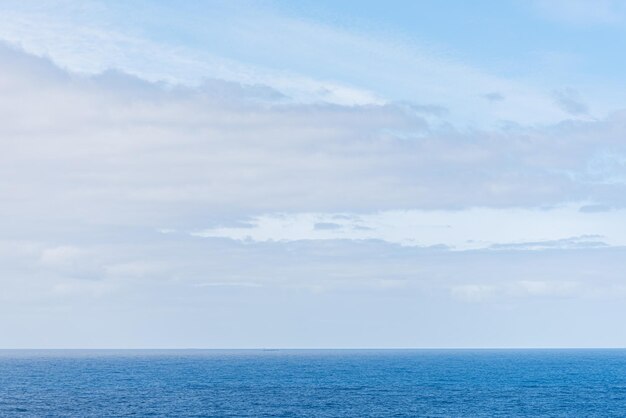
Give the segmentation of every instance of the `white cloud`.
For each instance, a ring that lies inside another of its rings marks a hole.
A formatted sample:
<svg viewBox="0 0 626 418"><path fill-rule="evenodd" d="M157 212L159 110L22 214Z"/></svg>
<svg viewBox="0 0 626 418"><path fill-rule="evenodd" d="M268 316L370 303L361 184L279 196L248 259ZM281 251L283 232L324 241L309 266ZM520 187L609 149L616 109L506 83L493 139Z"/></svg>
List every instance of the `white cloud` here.
<svg viewBox="0 0 626 418"><path fill-rule="evenodd" d="M200 228L199 218L211 213L250 215L276 211L365 212L400 209L454 209L478 206L500 207L556 205L573 200L618 207L625 205L622 183L613 181L621 175L622 165L616 164L626 153L620 139L625 127L621 113L599 122L570 123L542 129L519 129L508 133L483 131L464 133L437 130L401 105L355 107L275 103L250 96L245 87L225 99L223 91L215 97L212 89L164 88L127 77L123 89L118 78L83 78L63 72L44 61L4 48L0 78L2 118L0 128L2 136L2 185L7 201L0 210L5 216L61 219L83 218L91 222L148 224L156 228L177 228L182 211L195 228ZM612 159L598 159L609 151Z"/></svg>
<svg viewBox="0 0 626 418"><path fill-rule="evenodd" d="M93 74L113 68L150 80L197 85L208 77L250 84L263 84L279 90L294 101L301 103L330 103L342 105L384 104L399 101L417 102L421 105L449 108L445 122L436 116L432 119L443 125L451 122L460 127L481 128L498 126L502 121L523 124L555 123L573 116L554 103L548 90L527 81L501 77L482 69L465 63L449 51L439 50L417 40L387 34L357 31L290 17L270 8L253 7L251 11L225 3L177 5L152 5L146 19L160 30L138 32L127 16L147 12L139 6L94 2L77 12L74 3L31 6L10 1L2 10L5 17L0 23L0 39L19 45L30 52L50 57L62 67ZM181 38L197 40L184 42L162 36L169 28L183 34ZM507 100L495 103L484 100L485 92L496 92Z"/></svg>
<svg viewBox="0 0 626 418"><path fill-rule="evenodd" d="M540 129L519 128L509 132L476 131L468 133L437 129L404 105L343 106L324 104L310 105L276 102L274 92L262 86L239 86L217 80L202 88L164 87L120 74L86 78L60 70L47 61L4 47L0 52L1 121L0 196L4 201L0 213L14 221L16 231L40 223L80 221L89 225L129 225L163 229L194 231L208 229L208 235L273 239L337 238L382 239L405 244L468 246L467 241L484 241L478 246L556 240L585 235L601 234L610 245L621 245L620 208L624 207L623 161L626 151L621 140L626 129L623 113L595 122L570 122ZM615 208L613 212L577 213L578 206ZM226 220L247 222L246 228L225 228L219 225ZM333 217L356 213L363 222ZM495 226L478 231L476 219ZM505 225L525 225L513 230ZM261 224L250 229L250 220Z"/></svg>

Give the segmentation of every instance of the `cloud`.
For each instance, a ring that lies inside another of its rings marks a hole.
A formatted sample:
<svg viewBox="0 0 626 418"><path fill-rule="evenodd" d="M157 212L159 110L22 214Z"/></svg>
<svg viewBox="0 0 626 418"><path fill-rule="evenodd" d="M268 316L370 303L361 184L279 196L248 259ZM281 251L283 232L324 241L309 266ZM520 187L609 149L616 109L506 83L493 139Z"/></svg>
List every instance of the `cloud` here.
<svg viewBox="0 0 626 418"><path fill-rule="evenodd" d="M551 281L521 280L521 281L514 283L512 291L516 294L527 296L573 296L579 289L579 283L568 281Z"/></svg>
<svg viewBox="0 0 626 418"><path fill-rule="evenodd" d="M493 244L490 248L499 250L503 249L512 250L535 250L556 249L579 248L599 248L608 246L609 245L602 241L604 237L600 235L586 235L584 236L566 238L555 240L551 240L532 242L513 243L503 244Z"/></svg>
<svg viewBox="0 0 626 418"><path fill-rule="evenodd" d="M67 265L72 263L87 255L85 250L76 247L68 246L59 246L61 247L47 248L42 251L41 258L41 262L47 265Z"/></svg>
<svg viewBox="0 0 626 418"><path fill-rule="evenodd" d="M320 222L314 224L314 229L317 230L338 230L342 228L342 225L340 224L328 222Z"/></svg>
<svg viewBox="0 0 626 418"><path fill-rule="evenodd" d="M626 151L621 141L626 125L621 112L598 122L570 122L543 128L520 128L511 132L441 130L402 105L339 106L332 104L305 105L280 101L280 93L265 95L265 87L240 85L213 80L211 89L155 84L124 75L86 77L64 71L45 60L5 47L0 49L0 85L3 116L0 120L3 206L0 212L13 219L87 219L91 222L150 225L155 228L204 227L265 213L314 211L323 213L392 211L397 209L444 210L478 207L533 207L587 201L618 208L626 206L622 164Z"/></svg>
<svg viewBox="0 0 626 418"><path fill-rule="evenodd" d="M452 295L483 300L488 295L520 296L551 295L566 289L569 282L575 282L608 296L611 288L620 284L624 263L624 247L603 247L590 250L585 247L554 248L549 251L529 251L522 249L481 250L455 252L442 248L405 247L379 240L316 240L247 242L216 238L196 238L184 235L154 234L139 235L128 231L122 236L113 235L106 239L94 233L71 240L66 233L55 237L55 245L36 243L43 251L30 251L19 257L9 253L0 255L4 300L11 303L56 303L59 297L80 297L80 292L111 291L110 297L139 295L143 292L156 292L154 297L174 303L177 296L204 287L257 287L322 292L359 291L369 289L408 289L419 294L455 289ZM93 287L79 285L80 280L94 283ZM40 262L43 253L49 261ZM80 242L81 252L74 251ZM86 276L85 271L99 272Z"/></svg>
<svg viewBox="0 0 626 418"><path fill-rule="evenodd" d="M482 285L471 284L467 285L459 285L451 287L451 292L453 296L459 299L470 302L481 302L490 298L495 294L496 288L492 286L488 285Z"/></svg>
<svg viewBox="0 0 626 418"><path fill-rule="evenodd" d="M581 207L580 207L579 211L585 213L590 213L607 212L613 209L609 206L605 205L585 205Z"/></svg>
<svg viewBox="0 0 626 418"><path fill-rule="evenodd" d="M574 116L580 115L584 115L588 114L588 107L581 99L580 94L575 90L570 88L566 88L568 89L557 90L553 92L554 98L556 103L565 111L570 114Z"/></svg>
<svg viewBox="0 0 626 418"><path fill-rule="evenodd" d="M522 127L514 132L442 130L405 106L395 104L347 106L330 103L304 104L290 101L259 85L212 81L210 88L148 82L119 72L94 77L62 70L49 61L4 46L0 51L0 214L5 221L0 246L0 330L18 346L165 346L175 335L178 346L216 346L216 339L229 346L316 344L296 332L307 322L322 336L331 331L340 339L345 325L369 324L361 345L377 340L411 344L437 341L442 329L422 320L419 333L412 332L421 318L443 317L448 331L467 332L467 344L480 329L471 323L455 328L468 314L457 298L481 300L492 309L499 302L531 298L551 301L567 315L593 314L608 304L568 306L560 298L565 288L539 283L580 283L572 298L623 302L624 249L621 245L624 201L621 158L626 154L622 141L626 120L620 112L597 122L576 121L545 127ZM585 248L565 241L546 250L546 241L587 234L600 232L609 247ZM487 249L511 235L544 245L538 252L523 248ZM615 208L609 212L578 211L590 202ZM208 231L242 239L189 235L194 231ZM336 224L343 228L315 228L316 224ZM458 243L466 251L450 251L449 245ZM378 320L376 339L367 339ZM426 340L403 339L418 334Z"/></svg>
<svg viewBox="0 0 626 418"><path fill-rule="evenodd" d="M552 298L575 297L580 295L580 292L589 291L589 289L583 289L580 283L569 281L539 280L519 280L506 283L492 284L476 284L456 285L450 287L450 292L453 297L466 302L476 303L495 302L501 302L504 300L514 300L520 298Z"/></svg>
<svg viewBox="0 0 626 418"><path fill-rule="evenodd" d="M375 346L379 340L390 346L475 345L487 322L492 331L505 336L512 321L528 328L530 345L543 341L538 333L548 312L558 312L557 324L577 323L576 332L559 338L580 334L586 316L605 314L622 306L626 293L622 282L626 256L624 248L576 249L549 251L469 251L457 252L433 248L404 247L375 240L310 240L287 242L244 242L215 238L195 238L180 234L149 233L142 229L116 231L107 226L91 226L74 235L67 225L62 232L41 234L47 241L22 244L19 258L8 241L5 253L0 252L0 278L3 290L0 296L0 325L8 347L30 346L45 347L65 346L84 347L249 347L276 346L319 347L330 344L348 347ZM81 277L39 262L43 248L79 247L87 253L100 277ZM597 322L609 330L619 325L620 315L607 315L607 322ZM350 339L339 339L346 326L364 328L364 334L350 332ZM456 333L453 339L441 341L441 331ZM500 343L516 347L516 340L503 339ZM306 324L307 333L296 333ZM417 328L421 331L415 334L405 332ZM316 338L307 337L314 329Z"/></svg>
<svg viewBox="0 0 626 418"><path fill-rule="evenodd" d="M466 62L449 50L434 48L432 44L387 31L363 30L295 17L277 5L247 3L245 8L226 2L194 3L182 6L165 3L151 4L147 23L139 30L131 16L146 13L146 8L136 4L120 4L95 0L78 12L72 2L32 5L22 2L11 2L1 5L0 38L35 54L48 56L61 66L80 73L97 74L115 68L150 81L196 86L208 78L252 86L265 86L265 94L276 92L297 103L331 103L339 105L379 105L398 102L415 103L414 111L433 119L445 116L445 124L472 129L496 126L502 121L511 121L525 125L555 123L569 117L543 89L526 80L504 77ZM507 97L496 106L483 98L485 92Z"/></svg>
<svg viewBox="0 0 626 418"><path fill-rule="evenodd" d="M482 96L489 101L494 102L498 102L503 101L505 100L505 96L498 92L493 92L485 94Z"/></svg>
<svg viewBox="0 0 626 418"><path fill-rule="evenodd" d="M397 105L415 113L420 114L434 116L439 117L443 117L450 114L450 110L447 108L442 106L436 105L424 105L412 103L404 101L395 103Z"/></svg>
<svg viewBox="0 0 626 418"><path fill-rule="evenodd" d="M437 130L419 116L393 105L349 106L276 103L274 99L262 100L228 88L215 95L209 90L137 82L135 88L119 88L117 80L84 77L62 71L46 61L4 48L1 53L2 89L3 188L9 195L2 211L7 215L39 217L47 206L46 216L65 217L79 216L110 221L122 212L106 207L127 208L123 215L139 222L168 222L183 211L195 217L204 212L221 212L220 216L278 211L367 211L420 208L425 209L453 209L477 206L499 207L553 205L566 201L594 200L599 205L624 206L624 183L613 181L621 175L622 165L616 164L626 153L620 140L624 127L624 115L618 113L600 122L573 122L545 128L524 128L511 132ZM597 159L610 150L612 160Z"/></svg>

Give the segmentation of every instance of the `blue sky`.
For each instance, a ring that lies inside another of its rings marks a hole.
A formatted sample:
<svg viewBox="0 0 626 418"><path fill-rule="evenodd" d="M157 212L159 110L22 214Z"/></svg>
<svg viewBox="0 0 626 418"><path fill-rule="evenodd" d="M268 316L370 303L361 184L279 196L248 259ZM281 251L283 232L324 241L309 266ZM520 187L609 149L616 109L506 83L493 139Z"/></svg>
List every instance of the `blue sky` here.
<svg viewBox="0 0 626 418"><path fill-rule="evenodd" d="M559 1L281 2L58 1L0 1L0 211L3 233L0 242L0 347L214 347L614 347L626 345L622 321L626 288L623 278L626 242L626 94L621 40L626 30L626 6L614 1Z"/></svg>

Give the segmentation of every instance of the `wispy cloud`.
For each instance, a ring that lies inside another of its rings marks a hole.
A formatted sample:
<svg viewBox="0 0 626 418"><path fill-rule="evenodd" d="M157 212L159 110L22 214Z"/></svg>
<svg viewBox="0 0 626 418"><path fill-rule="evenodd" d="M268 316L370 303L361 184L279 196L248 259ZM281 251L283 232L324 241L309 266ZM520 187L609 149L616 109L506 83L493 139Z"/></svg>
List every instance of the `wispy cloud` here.
<svg viewBox="0 0 626 418"><path fill-rule="evenodd" d="M21 46L28 51L49 57L62 66L80 72L97 73L113 68L150 80L196 85L209 78L241 83L268 85L296 102L312 103L323 102L344 105L380 104L400 101L416 103L435 118L441 117L441 109L448 109L445 121L460 127L493 127L503 120L526 124L554 123L572 116L554 103L548 91L531 83L500 76L464 62L449 51L441 51L415 39L411 41L393 35L352 30L286 15L270 8L257 7L246 12L226 2L180 6L154 5L146 19L155 27L179 31L184 39L197 39L197 42L180 42L175 38L164 38L160 30L134 30L127 17L133 14L133 6L94 1L86 9L76 12L71 4L3 7L4 18L0 24L0 38ZM508 98L494 107L484 99L486 92ZM232 45L229 49L220 48L222 44ZM200 14L203 19L189 18Z"/></svg>
<svg viewBox="0 0 626 418"><path fill-rule="evenodd" d="M565 111L573 116L582 115L588 114L588 107L582 100L579 93L575 90L570 88L566 88L568 89L557 90L553 92L554 98L557 104Z"/></svg>

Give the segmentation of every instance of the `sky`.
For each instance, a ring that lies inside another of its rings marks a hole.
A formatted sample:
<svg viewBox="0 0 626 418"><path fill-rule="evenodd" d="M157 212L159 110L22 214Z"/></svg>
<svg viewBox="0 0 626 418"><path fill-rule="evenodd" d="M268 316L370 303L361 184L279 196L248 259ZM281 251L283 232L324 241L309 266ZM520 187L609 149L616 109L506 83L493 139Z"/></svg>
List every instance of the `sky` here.
<svg viewBox="0 0 626 418"><path fill-rule="evenodd" d="M402 1L198 1L0 0L0 348L409 348L626 347L626 82L626 3L612 0Z"/></svg>

